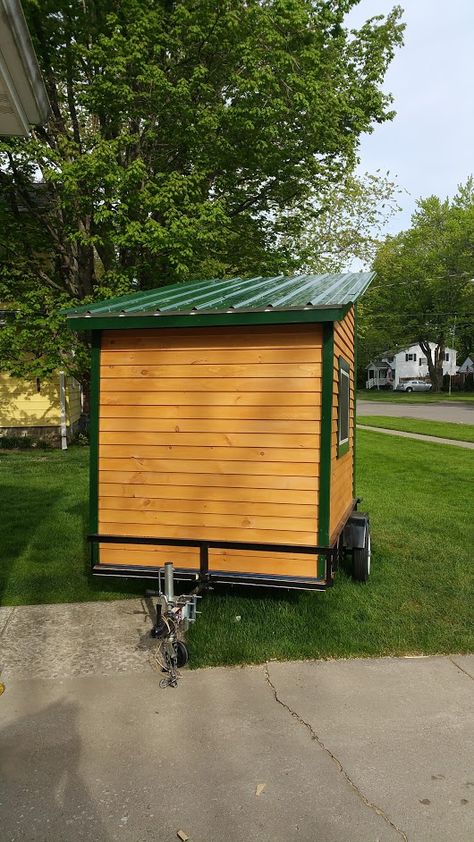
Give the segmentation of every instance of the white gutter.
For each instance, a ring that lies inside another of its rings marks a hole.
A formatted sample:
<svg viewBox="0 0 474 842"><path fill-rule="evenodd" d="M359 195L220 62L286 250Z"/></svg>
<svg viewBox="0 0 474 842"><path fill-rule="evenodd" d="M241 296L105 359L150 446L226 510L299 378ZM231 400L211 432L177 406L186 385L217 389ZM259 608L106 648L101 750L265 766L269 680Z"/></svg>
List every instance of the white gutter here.
<svg viewBox="0 0 474 842"><path fill-rule="evenodd" d="M45 123L50 113L50 105L21 5L19 0L0 0L0 135L14 135L27 136L32 125Z"/></svg>

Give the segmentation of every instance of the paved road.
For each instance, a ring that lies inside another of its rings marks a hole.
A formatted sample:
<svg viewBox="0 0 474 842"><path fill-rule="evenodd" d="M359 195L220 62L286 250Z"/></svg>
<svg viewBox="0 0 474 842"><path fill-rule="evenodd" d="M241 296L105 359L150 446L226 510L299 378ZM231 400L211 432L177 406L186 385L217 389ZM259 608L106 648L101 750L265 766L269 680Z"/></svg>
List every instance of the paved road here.
<svg viewBox="0 0 474 842"><path fill-rule="evenodd" d="M397 417L404 417L460 423L474 424L474 404L440 402L420 404L396 403L390 403L382 401L374 401L358 400L357 405L357 415L381 415Z"/></svg>
<svg viewBox="0 0 474 842"><path fill-rule="evenodd" d="M474 792L472 707L474 656L284 663L244 668L185 671L177 689L159 690L159 675L150 667L149 614L140 600L113 603L0 609L1 657L7 690L0 700L1 839L7 842L112 842L172 842L181 829L195 842L401 842L472 842Z"/></svg>

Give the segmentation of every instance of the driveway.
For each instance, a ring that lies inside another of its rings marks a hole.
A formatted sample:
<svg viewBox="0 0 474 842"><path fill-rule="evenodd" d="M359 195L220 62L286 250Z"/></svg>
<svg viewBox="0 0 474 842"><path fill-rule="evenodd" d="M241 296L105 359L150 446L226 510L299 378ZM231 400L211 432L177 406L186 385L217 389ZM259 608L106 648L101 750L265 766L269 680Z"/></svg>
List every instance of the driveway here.
<svg viewBox="0 0 474 842"><path fill-rule="evenodd" d="M413 404L409 403L390 403L383 401L375 401L357 400L357 415L370 415L400 417L406 417L429 420L444 421L459 423L474 424L474 404L441 402Z"/></svg>
<svg viewBox="0 0 474 842"><path fill-rule="evenodd" d="M1 648L6 692L0 698L0 774L2 793L2 840L41 842L173 841L181 830L194 842L314 842L471 842L474 823L474 794L472 701L474 656L278 663L249 667L185 671L177 689L158 689L159 675L151 666L147 632L151 623L146 607L139 599L122 602L0 610Z"/></svg>

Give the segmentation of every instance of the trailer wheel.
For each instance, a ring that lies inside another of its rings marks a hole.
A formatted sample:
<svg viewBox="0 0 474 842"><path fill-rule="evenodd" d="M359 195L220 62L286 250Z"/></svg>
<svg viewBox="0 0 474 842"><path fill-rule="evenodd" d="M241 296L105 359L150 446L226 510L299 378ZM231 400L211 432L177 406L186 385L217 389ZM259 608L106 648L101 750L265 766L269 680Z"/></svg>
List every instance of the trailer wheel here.
<svg viewBox="0 0 474 842"><path fill-rule="evenodd" d="M367 524L364 547L360 548L353 548L353 566L352 575L355 581L367 582L370 574L371 562L371 541L369 524Z"/></svg>
<svg viewBox="0 0 474 842"><path fill-rule="evenodd" d="M189 654L186 645L181 641L177 641L176 645L177 667L180 668L184 667L187 663L189 659Z"/></svg>

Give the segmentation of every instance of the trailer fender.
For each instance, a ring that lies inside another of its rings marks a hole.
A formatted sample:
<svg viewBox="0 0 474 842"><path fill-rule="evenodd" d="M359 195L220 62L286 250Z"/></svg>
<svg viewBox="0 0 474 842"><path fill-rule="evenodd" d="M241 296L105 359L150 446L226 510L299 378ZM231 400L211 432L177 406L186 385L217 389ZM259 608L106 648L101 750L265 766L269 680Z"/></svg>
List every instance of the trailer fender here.
<svg viewBox="0 0 474 842"><path fill-rule="evenodd" d="M366 535L369 528L369 519L367 513L354 512L349 518L343 530L343 547L348 550L357 549L363 549L366 545Z"/></svg>

